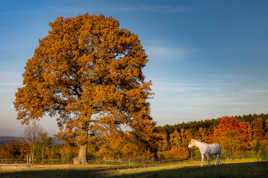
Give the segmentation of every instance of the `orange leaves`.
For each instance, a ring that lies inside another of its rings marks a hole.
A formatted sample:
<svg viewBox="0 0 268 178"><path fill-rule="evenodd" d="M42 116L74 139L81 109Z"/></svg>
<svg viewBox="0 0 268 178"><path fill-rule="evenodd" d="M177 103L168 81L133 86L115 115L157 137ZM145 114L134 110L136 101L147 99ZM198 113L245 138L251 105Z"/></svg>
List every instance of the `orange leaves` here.
<svg viewBox="0 0 268 178"><path fill-rule="evenodd" d="M254 125L253 133L254 139L259 140L263 139L265 131L264 128L263 120L261 118L257 118L253 120L253 127Z"/></svg>
<svg viewBox="0 0 268 178"><path fill-rule="evenodd" d="M136 132L144 132L139 134L149 140L149 137L152 133L153 127L148 100L151 95L150 82L145 83L142 69L148 61L147 56L137 35L132 33L126 29L120 29L118 21L111 17L106 18L104 15L85 15L69 18L58 17L54 22L48 24L51 28L48 35L39 41L39 46L35 49L34 56L28 60L25 68L23 86L16 93L15 107L18 112L18 118L25 122L34 118L41 118L47 114L58 117L58 124L69 133L73 132L78 135L77 140L78 143L84 143L87 136L88 131L111 125L117 127L114 123L125 124Z"/></svg>
<svg viewBox="0 0 268 178"><path fill-rule="evenodd" d="M247 129L244 129L247 127L243 124L240 124L237 119L233 117L229 117L225 116L225 117L220 118L220 122L214 130L214 134L213 132L214 137L225 135L225 134L230 135L243 134L247 134Z"/></svg>
<svg viewBox="0 0 268 178"><path fill-rule="evenodd" d="M223 147L224 151L230 151L232 155L235 152L239 152L239 151L248 149L249 145L249 137L248 132L246 128L246 125L238 122L238 120L234 117L229 117L225 116L225 117L220 118L220 122L214 130L213 134L211 137L212 140L220 143Z"/></svg>

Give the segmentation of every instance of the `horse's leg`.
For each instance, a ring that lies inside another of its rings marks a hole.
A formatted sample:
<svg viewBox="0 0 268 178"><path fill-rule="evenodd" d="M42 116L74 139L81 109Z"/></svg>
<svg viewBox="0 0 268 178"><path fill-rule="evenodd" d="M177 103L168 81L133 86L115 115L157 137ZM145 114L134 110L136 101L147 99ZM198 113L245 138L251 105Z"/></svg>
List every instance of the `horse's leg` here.
<svg viewBox="0 0 268 178"><path fill-rule="evenodd" d="M208 167L210 164L210 158L208 152L206 155L208 163Z"/></svg>
<svg viewBox="0 0 268 178"><path fill-rule="evenodd" d="M201 154L201 167L203 167L204 154Z"/></svg>
<svg viewBox="0 0 268 178"><path fill-rule="evenodd" d="M220 159L220 154L217 154L216 161L216 165L219 165Z"/></svg>

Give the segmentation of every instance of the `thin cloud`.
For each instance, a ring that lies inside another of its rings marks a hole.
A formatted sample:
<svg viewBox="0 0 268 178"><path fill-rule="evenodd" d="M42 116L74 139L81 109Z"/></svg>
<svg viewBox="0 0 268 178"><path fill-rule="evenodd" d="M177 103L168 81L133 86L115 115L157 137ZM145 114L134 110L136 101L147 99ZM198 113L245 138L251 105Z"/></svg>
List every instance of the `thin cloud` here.
<svg viewBox="0 0 268 178"><path fill-rule="evenodd" d="M152 109L152 117L160 124L173 123L173 124L184 121L216 118L225 115L238 115L248 113L259 113L264 112L268 105L265 101L268 99L268 95L261 95L258 93L266 93L266 90L255 88L244 88L242 87L238 89L235 83L231 84L224 84L220 81L214 82L209 81L200 83L189 82L185 83L167 79L163 80L153 79L153 84L152 89L155 94L153 99L151 99Z"/></svg>
<svg viewBox="0 0 268 178"><path fill-rule="evenodd" d="M13 87L17 87L21 85L22 85L22 81L18 81L18 76L21 76L21 73L17 72L0 72L0 87L2 88Z"/></svg>
<svg viewBox="0 0 268 178"><path fill-rule="evenodd" d="M189 57L197 53L200 50L193 48L188 48L172 47L154 46L150 46L146 48L146 52L148 53L148 57L153 60L155 59L166 60L181 60Z"/></svg>
<svg viewBox="0 0 268 178"><path fill-rule="evenodd" d="M103 12L103 9L97 9L99 8L91 9L87 8L73 7L63 7L51 6L47 8L49 9L49 10L57 13L64 14L83 14L88 12L91 13L98 13Z"/></svg>
<svg viewBox="0 0 268 178"><path fill-rule="evenodd" d="M146 12L163 13L183 13L187 12L192 11L192 8L187 7L183 6L178 6L180 5L174 6L162 5L158 6L154 5L139 5L137 6L133 6L123 7L115 8L113 9L117 11L130 12Z"/></svg>
<svg viewBox="0 0 268 178"><path fill-rule="evenodd" d="M7 83L3 82L0 82L0 86L18 86L22 84L19 82L11 82Z"/></svg>
<svg viewBox="0 0 268 178"><path fill-rule="evenodd" d="M132 5L134 6L117 7L99 8L89 9L91 8L77 7L62 7L52 6L48 7L49 11L55 11L53 12L72 14L74 13L79 14L88 12L93 13L102 13L106 11L119 12L142 12L161 13L186 13L192 11L192 8L187 7L179 5L174 6L166 5Z"/></svg>
<svg viewBox="0 0 268 178"><path fill-rule="evenodd" d="M247 90L240 89L239 94L234 95L234 92L232 86L231 88L223 85L220 83L214 83L212 87L209 83L205 84L201 83L182 83L171 81L164 81L154 80L152 88L155 94L152 100L152 104L157 110L166 108L171 111L175 109L180 107L195 108L203 108L204 110L207 108L217 108L231 106L238 106L236 107L243 106L253 105L258 101L255 101L255 96L248 96Z"/></svg>
<svg viewBox="0 0 268 178"><path fill-rule="evenodd" d="M0 94L3 93L9 93L10 91L11 90L3 89L0 88Z"/></svg>
<svg viewBox="0 0 268 178"><path fill-rule="evenodd" d="M258 95L268 94L268 90L264 89L251 89L247 91L252 94L260 94Z"/></svg>

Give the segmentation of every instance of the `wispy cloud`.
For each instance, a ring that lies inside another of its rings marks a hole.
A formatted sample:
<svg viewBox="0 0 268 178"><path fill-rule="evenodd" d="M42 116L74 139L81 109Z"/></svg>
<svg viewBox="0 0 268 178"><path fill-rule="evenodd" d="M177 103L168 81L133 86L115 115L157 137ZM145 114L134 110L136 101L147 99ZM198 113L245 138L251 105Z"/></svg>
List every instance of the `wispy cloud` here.
<svg viewBox="0 0 268 178"><path fill-rule="evenodd" d="M192 8L187 7L178 5L174 6L166 5L134 5L136 6L132 6L122 7L115 8L113 9L118 11L135 12L146 12L163 13L183 13L187 12L192 11Z"/></svg>
<svg viewBox="0 0 268 178"><path fill-rule="evenodd" d="M18 86L22 84L19 82L0 82L0 87L3 86Z"/></svg>
<svg viewBox="0 0 268 178"><path fill-rule="evenodd" d="M220 86L217 84L213 84L216 86L212 86L208 84L206 85L199 83L186 83L163 81L154 80L153 89L155 93L155 100L161 100L161 104L167 106L170 104L177 106L184 106L191 107L195 106L220 105L243 105L250 104L250 102L246 100L248 98L244 98L246 94L246 90L242 90L239 95L234 96L232 89L228 89L224 86Z"/></svg>
<svg viewBox="0 0 268 178"><path fill-rule="evenodd" d="M156 46L149 46L145 49L148 54L149 58L153 59L168 60L179 60L187 58L197 53L198 53L199 50L194 48L173 47Z"/></svg>
<svg viewBox="0 0 268 178"><path fill-rule="evenodd" d="M133 5L117 7L110 7L96 8L76 7L62 7L52 6L48 7L49 10L54 12L71 14L76 13L80 14L88 12L91 13L95 13L114 12L141 12L160 13L184 13L192 11L192 8L183 6L181 5L177 5L173 6L169 5L152 5L144 4L142 5Z"/></svg>
<svg viewBox="0 0 268 178"><path fill-rule="evenodd" d="M88 8L80 7L63 7L51 6L47 8L50 10L48 11L52 11L60 14L76 14L93 13L98 13L103 12L103 9L97 8L92 9Z"/></svg>
<svg viewBox="0 0 268 178"><path fill-rule="evenodd" d="M258 95L268 94L268 89L250 89L247 91L251 94L260 94Z"/></svg>
<svg viewBox="0 0 268 178"><path fill-rule="evenodd" d="M0 89L3 89L2 93L4 91L8 91L8 89L14 88L18 87L22 85L22 81L20 81L21 77L21 73L17 72L0 72Z"/></svg>
<svg viewBox="0 0 268 178"><path fill-rule="evenodd" d="M0 88L0 94L3 93L9 93L10 91L11 90L3 89Z"/></svg>
<svg viewBox="0 0 268 178"><path fill-rule="evenodd" d="M173 124L183 121L206 119L219 117L225 115L237 115L249 113L258 113L265 112L268 105L267 101L268 97L268 91L261 88L247 88L242 86L238 87L239 84L234 82L210 81L208 78L207 82L180 82L175 80L165 79L167 80L159 79L153 79L153 84L152 89L155 94L153 99L151 100L152 106L152 117L160 124L172 123Z"/></svg>

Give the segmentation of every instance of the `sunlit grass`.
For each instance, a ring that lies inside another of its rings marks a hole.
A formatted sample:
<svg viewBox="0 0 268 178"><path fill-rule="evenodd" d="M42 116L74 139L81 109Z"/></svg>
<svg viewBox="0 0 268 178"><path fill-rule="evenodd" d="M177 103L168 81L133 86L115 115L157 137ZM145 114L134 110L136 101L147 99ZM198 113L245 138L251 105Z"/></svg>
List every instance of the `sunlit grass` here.
<svg viewBox="0 0 268 178"><path fill-rule="evenodd" d="M200 161L177 161L179 162L162 163L154 165L149 167L133 168L117 170L113 170L108 173L111 175L116 175L133 174L147 172L159 171L164 170L168 170L177 169L185 167L193 167L200 166ZM247 159L243 159L223 160L222 159L221 164L242 163L249 163L258 161L254 158L249 158ZM215 164L215 161L213 161L212 160L211 165ZM205 164L208 162L205 162L204 166L208 166Z"/></svg>
<svg viewBox="0 0 268 178"><path fill-rule="evenodd" d="M21 165L17 164L19 165L7 165L0 167L0 172L7 172L22 171L26 171L45 170L66 170L70 169L75 170L88 170L92 169L96 170L97 169L101 169L105 168L108 169L120 167L122 166L111 165L109 164L92 164L78 165L68 164L50 165L29 165L29 167L25 167L25 165Z"/></svg>

